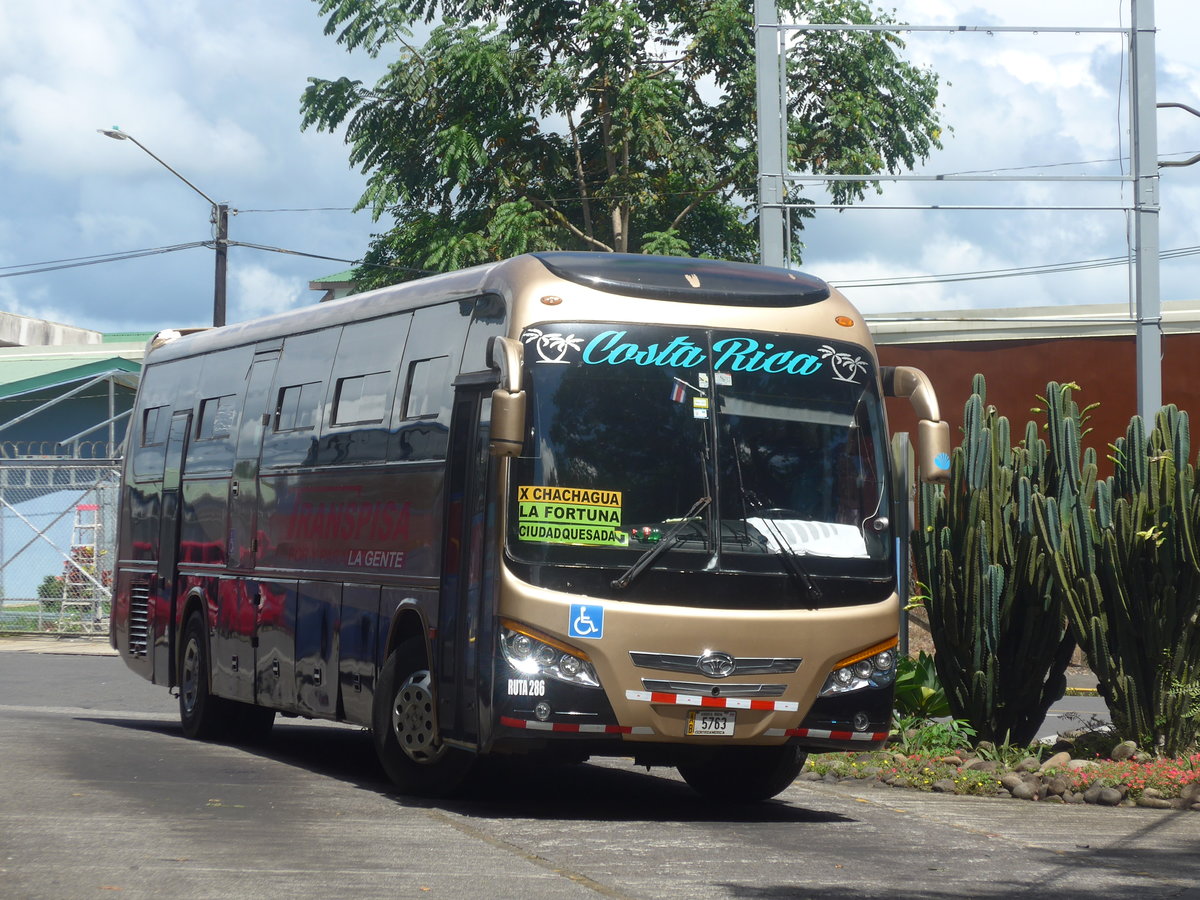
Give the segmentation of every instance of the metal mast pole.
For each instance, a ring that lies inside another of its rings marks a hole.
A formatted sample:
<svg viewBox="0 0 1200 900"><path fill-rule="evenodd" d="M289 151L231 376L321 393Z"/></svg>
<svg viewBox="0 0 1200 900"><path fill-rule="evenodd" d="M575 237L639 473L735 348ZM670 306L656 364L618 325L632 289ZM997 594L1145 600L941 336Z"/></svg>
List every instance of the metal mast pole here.
<svg viewBox="0 0 1200 900"><path fill-rule="evenodd" d="M1131 148L1134 181L1134 249L1137 407L1139 414L1149 427L1162 403L1162 348L1159 270L1159 183L1156 120L1155 30L1153 0L1131 0L1131 47L1132 67L1130 98L1132 131Z"/></svg>
<svg viewBox="0 0 1200 900"><path fill-rule="evenodd" d="M760 261L762 265L784 267L787 262L785 243L784 177L786 168L785 139L786 118L782 101L782 55L780 45L782 32L775 0L754 0L756 62L756 99L758 140Z"/></svg>
<svg viewBox="0 0 1200 900"><path fill-rule="evenodd" d="M213 211L216 228L215 247L215 263L213 323L216 328L226 325L226 297L228 238L228 216L229 208L227 204L214 204Z"/></svg>

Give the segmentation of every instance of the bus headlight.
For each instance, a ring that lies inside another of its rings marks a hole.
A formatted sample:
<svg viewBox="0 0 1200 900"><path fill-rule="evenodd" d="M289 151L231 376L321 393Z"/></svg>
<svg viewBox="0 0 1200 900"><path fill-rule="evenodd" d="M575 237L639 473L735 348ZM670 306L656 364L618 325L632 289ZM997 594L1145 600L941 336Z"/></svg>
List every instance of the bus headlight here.
<svg viewBox="0 0 1200 900"><path fill-rule="evenodd" d="M599 681L586 653L513 622L504 619L501 623L500 638L501 654L510 667L525 677L536 678L550 678L577 686L599 688Z"/></svg>
<svg viewBox="0 0 1200 900"><path fill-rule="evenodd" d="M882 688L892 684L896 674L896 651L897 640L894 638L840 661L832 670L819 694L823 697L870 688Z"/></svg>

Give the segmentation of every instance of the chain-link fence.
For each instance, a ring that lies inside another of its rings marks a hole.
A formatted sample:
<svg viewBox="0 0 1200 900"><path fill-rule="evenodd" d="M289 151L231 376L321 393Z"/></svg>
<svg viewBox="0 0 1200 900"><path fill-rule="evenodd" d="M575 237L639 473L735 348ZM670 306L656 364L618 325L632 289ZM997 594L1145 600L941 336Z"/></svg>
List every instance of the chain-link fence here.
<svg viewBox="0 0 1200 900"><path fill-rule="evenodd" d="M115 531L119 478L118 459L61 459L5 458L0 454L0 631L59 633L107 632L115 548Z"/></svg>

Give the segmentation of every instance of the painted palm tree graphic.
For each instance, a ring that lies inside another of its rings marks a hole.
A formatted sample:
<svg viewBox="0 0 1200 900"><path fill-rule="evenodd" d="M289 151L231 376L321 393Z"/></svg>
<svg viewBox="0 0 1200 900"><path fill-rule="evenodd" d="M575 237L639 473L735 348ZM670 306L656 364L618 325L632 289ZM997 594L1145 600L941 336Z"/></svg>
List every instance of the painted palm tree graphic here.
<svg viewBox="0 0 1200 900"><path fill-rule="evenodd" d="M536 328L530 328L523 333L522 340L526 343L534 343L542 363L566 363L564 358L569 349L581 350L582 338L571 334L563 335L559 333L545 333ZM558 356L552 356L556 351Z"/></svg>
<svg viewBox="0 0 1200 900"><path fill-rule="evenodd" d="M867 371L868 364L862 357L854 356L847 352L838 350L828 345L824 345L817 349L821 355L830 360L834 379L850 383L857 383L859 373Z"/></svg>

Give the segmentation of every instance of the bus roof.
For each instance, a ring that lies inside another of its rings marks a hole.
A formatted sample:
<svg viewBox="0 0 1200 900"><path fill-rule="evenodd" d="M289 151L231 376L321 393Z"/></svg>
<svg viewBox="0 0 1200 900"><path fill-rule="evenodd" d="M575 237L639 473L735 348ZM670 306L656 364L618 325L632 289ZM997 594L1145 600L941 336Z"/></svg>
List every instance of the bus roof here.
<svg viewBox="0 0 1200 900"><path fill-rule="evenodd" d="M532 254L554 274L565 280L603 291L641 298L732 306L789 307L808 305L828 298L831 290L824 281L805 273L744 263L692 258L568 251Z"/></svg>
<svg viewBox="0 0 1200 900"><path fill-rule="evenodd" d="M831 296L827 283L806 273L735 262L689 258L590 252L561 251L537 253L448 273L434 275L329 302L308 306L220 328L190 330L181 337L177 332L160 332L150 343L146 364L248 344L351 322L366 320L430 304L466 299L497 288L493 274L522 259L535 259L555 277L596 290L637 298L731 306L784 308L814 304Z"/></svg>

